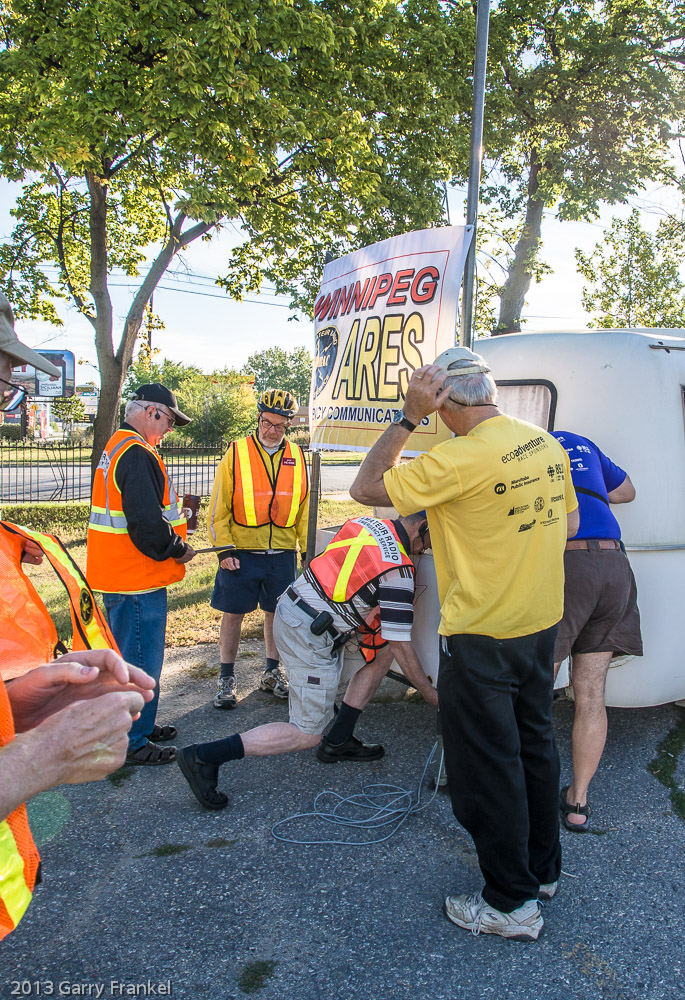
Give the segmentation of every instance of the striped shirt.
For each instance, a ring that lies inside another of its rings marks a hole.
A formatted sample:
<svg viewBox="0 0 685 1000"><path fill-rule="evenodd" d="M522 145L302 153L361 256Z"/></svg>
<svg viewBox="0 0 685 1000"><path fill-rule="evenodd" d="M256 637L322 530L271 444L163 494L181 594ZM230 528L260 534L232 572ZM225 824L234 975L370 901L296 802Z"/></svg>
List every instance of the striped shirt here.
<svg viewBox="0 0 685 1000"><path fill-rule="evenodd" d="M347 632L357 628L360 620L371 621L378 607L380 611L381 635L383 639L399 642L410 642L413 621L414 574L410 567L404 566L386 572L363 587L350 601L338 603L324 599L313 583L313 576L308 569L292 586L299 596L316 611L327 611L332 615L334 627L340 632Z"/></svg>

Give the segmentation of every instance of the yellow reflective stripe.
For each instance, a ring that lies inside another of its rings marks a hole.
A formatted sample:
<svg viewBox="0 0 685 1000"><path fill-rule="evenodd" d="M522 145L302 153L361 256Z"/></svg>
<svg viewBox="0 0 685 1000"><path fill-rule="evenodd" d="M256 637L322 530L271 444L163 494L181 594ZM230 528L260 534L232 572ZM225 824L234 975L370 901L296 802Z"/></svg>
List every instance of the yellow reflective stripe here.
<svg viewBox="0 0 685 1000"><path fill-rule="evenodd" d="M172 527L187 524L187 521L185 517L178 517L172 520L168 519L169 523Z"/></svg>
<svg viewBox="0 0 685 1000"><path fill-rule="evenodd" d="M296 452L290 449L296 462L293 477L293 493L289 515L286 523L286 527L294 526L300 505L302 496L302 453L298 446Z"/></svg>
<svg viewBox="0 0 685 1000"><path fill-rule="evenodd" d="M14 925L18 924L31 901L32 895L26 883L24 875L24 863L11 829L7 821L1 821L0 826L0 896Z"/></svg>
<svg viewBox="0 0 685 1000"><path fill-rule="evenodd" d="M333 601L342 602L346 600L347 586L351 575L362 548L369 545L376 546L376 541L367 529L362 528L361 532L354 538L331 543L327 549L349 547L348 551L335 584L333 595Z"/></svg>
<svg viewBox="0 0 685 1000"><path fill-rule="evenodd" d="M89 524L89 530L100 532L127 535L129 530L126 528L116 528L111 526L107 526L95 523L92 520Z"/></svg>
<svg viewBox="0 0 685 1000"><path fill-rule="evenodd" d="M247 439L243 438L235 442L234 445L238 452L240 476L241 480L241 492L245 514L245 519L248 526L256 526L257 523L254 496L254 490L250 457Z"/></svg>

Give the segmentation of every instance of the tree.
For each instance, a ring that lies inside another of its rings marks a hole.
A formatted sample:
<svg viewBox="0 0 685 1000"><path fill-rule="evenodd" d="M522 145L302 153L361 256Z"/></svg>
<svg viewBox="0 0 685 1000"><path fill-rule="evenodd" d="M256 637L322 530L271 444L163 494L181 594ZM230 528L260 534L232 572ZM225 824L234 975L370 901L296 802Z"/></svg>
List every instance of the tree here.
<svg viewBox="0 0 685 1000"><path fill-rule="evenodd" d="M63 424L68 438L71 437L72 430L74 422L86 421L86 413L85 406L82 399L75 394L67 397L58 397L52 400L51 407L53 415Z"/></svg>
<svg viewBox="0 0 685 1000"><path fill-rule="evenodd" d="M5 46L0 55L0 169L25 185L14 212L17 223L10 242L0 249L0 275L18 314L59 321L53 299L70 300L93 327L101 378L100 404L95 426L93 465L115 427L120 395L146 305L165 270L194 240L208 238L231 219L240 222L247 240L231 259L223 284L236 299L268 277L298 305L311 300L326 248L337 252L442 219L441 184L467 159L470 86L462 67L470 65L473 40L471 16L450 14L435 0L326 0L149 0L144 4L87 0L1 0L0 17ZM109 280L114 268L141 280L116 342ZM46 278L45 263L59 268L56 287Z"/></svg>
<svg viewBox="0 0 685 1000"><path fill-rule="evenodd" d="M577 0L563 5L555 0L503 0L492 16L485 148L497 161L485 179L484 201L497 203L509 218L518 213L522 220L521 231L507 264L508 274L502 285L497 333L520 330L521 314L540 249L541 224L544 208L555 209L560 220L595 218L601 202L623 202L648 179L669 174L668 143L679 115L682 87L683 34L679 27L680 5L673 0Z"/></svg>
<svg viewBox="0 0 685 1000"><path fill-rule="evenodd" d="M638 210L633 210L627 220L614 218L603 242L597 244L590 255L576 249L577 270L591 284L583 288L583 305L590 312L600 313L587 325L614 328L650 327L665 328L685 328L685 287L680 272L685 256L684 225L673 219L661 220L655 234L648 233L641 225Z"/></svg>
<svg viewBox="0 0 685 1000"><path fill-rule="evenodd" d="M255 397L251 378L226 368L211 375L190 375L182 381L177 394L180 408L191 418L191 423L179 430L185 438L199 444L207 444L244 436L254 429L257 414Z"/></svg>
<svg viewBox="0 0 685 1000"><path fill-rule="evenodd" d="M259 394L268 388L284 388L292 393L301 405L308 404L312 370L312 356L306 348L300 346L289 353L277 346L256 353L250 356L242 370L244 374L254 376L254 391Z"/></svg>

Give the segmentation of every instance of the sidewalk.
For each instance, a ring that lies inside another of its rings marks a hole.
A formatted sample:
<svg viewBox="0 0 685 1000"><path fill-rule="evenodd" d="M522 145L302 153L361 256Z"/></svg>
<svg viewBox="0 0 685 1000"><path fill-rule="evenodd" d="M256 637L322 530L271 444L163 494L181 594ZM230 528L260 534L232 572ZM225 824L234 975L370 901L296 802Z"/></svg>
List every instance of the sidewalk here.
<svg viewBox="0 0 685 1000"><path fill-rule="evenodd" d="M363 847L282 845L271 837L271 824L286 816L311 810L316 793L327 787L345 796L377 781L415 788L434 740L434 711L423 703L402 701L371 703L360 720L359 735L385 744L386 758L368 765L323 765L309 752L268 759L252 758L222 769L222 786L231 798L227 810L211 814L200 809L176 767L130 769L128 776L87 786L70 786L37 798L30 809L42 844L46 880L17 931L1 945L0 999L22 994L65 996L169 995L186 1000L259 997L263 1000L534 1000L681 1000L685 994L682 941L685 928L685 823L672 812L668 792L646 769L660 742L683 716L676 706L610 711L610 741L592 790L593 834L562 833L565 872L558 895L545 909L545 934L533 945L473 936L447 923L441 911L444 894L481 888L481 879L470 838L455 823L447 797L439 795L384 844ZM159 718L178 725L179 746L287 717L287 704L255 690L262 668L261 645L247 643L237 668L241 700L235 712L213 710L215 645L169 652ZM571 705L563 700L554 707L564 779L569 777ZM304 820L299 830L321 837L321 829Z"/></svg>

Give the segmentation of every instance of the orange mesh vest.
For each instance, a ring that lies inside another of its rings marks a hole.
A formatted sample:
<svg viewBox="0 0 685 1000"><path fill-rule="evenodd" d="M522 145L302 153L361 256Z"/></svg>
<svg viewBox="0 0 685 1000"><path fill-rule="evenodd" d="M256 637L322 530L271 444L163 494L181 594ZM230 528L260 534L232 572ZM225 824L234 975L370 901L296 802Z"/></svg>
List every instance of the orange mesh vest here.
<svg viewBox="0 0 685 1000"><path fill-rule="evenodd" d="M6 681L54 658L59 651L66 651L59 639L52 620L34 586L21 567L23 539L31 539L41 548L63 584L69 601L73 632L73 649L118 648L89 586L75 562L56 537L7 522L0 522L0 677Z"/></svg>
<svg viewBox="0 0 685 1000"><path fill-rule="evenodd" d="M347 521L321 554L312 559L308 567L326 598L334 603L348 602L367 584L388 572L401 566L409 567L415 575L415 567L407 554L391 521L367 516L362 516ZM361 651L368 663L373 660L378 650L387 644L380 634L380 613L378 610L371 622L359 622L358 631Z"/></svg>
<svg viewBox="0 0 685 1000"><path fill-rule="evenodd" d="M30 832L25 805L21 805L0 823L0 940L10 933L16 926L29 905L35 885L40 862L40 857ZM0 746L6 746L14 737L14 728L11 709L4 683L0 683Z"/></svg>
<svg viewBox="0 0 685 1000"><path fill-rule="evenodd" d="M232 518L238 524L245 527L259 527L269 523L282 528L288 528L295 525L300 507L308 495L308 480L306 464L303 451L299 446L286 441L280 456L275 482L272 482L262 454L252 434L250 437L236 440L231 444L232 452L233 477Z"/></svg>
<svg viewBox="0 0 685 1000"><path fill-rule="evenodd" d="M116 432L109 441L97 467L93 482L91 509L87 541L87 561L86 574L94 590L112 593L140 593L164 587L183 579L186 567L171 558L159 562L143 554L131 541L123 509L121 492L117 484L116 471L119 460L130 447L144 447L159 465L164 477L163 516L182 539L186 537L187 521L181 514L178 497L168 477L162 460L154 448L145 442L141 436L133 431L123 429Z"/></svg>

